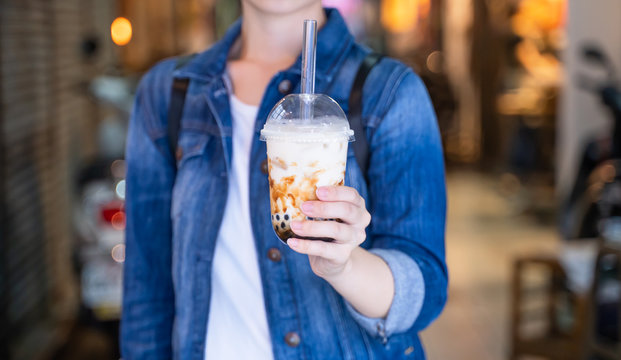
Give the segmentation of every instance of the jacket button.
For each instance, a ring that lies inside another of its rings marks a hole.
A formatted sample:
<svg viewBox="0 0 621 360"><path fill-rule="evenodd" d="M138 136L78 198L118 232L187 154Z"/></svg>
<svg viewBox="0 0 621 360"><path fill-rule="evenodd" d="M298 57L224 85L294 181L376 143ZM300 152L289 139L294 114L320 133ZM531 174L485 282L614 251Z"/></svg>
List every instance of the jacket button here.
<svg viewBox="0 0 621 360"><path fill-rule="evenodd" d="M285 343L291 347L297 347L300 343L301 340L297 332L290 332L285 335Z"/></svg>
<svg viewBox="0 0 621 360"><path fill-rule="evenodd" d="M274 248L270 248L268 251L268 255L267 253L269 259L274 262L279 262L281 259L281 253L278 249Z"/></svg>
<svg viewBox="0 0 621 360"><path fill-rule="evenodd" d="M290 80L285 79L281 81L278 86L278 90L282 95L290 93L292 86L292 84Z"/></svg>
<svg viewBox="0 0 621 360"><path fill-rule="evenodd" d="M261 170L264 174L268 174L268 164L267 159L265 160L261 163Z"/></svg>

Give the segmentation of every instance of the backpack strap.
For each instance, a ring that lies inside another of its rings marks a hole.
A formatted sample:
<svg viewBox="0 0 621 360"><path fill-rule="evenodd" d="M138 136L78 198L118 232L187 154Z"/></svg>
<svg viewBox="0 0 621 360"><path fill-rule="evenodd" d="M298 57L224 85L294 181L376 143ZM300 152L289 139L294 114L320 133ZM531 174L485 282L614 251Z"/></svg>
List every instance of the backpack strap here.
<svg viewBox="0 0 621 360"><path fill-rule="evenodd" d="M170 105L168 111L168 141L173 161L176 168L177 148L179 134L186 96L189 83L189 78L174 78L171 91ZM179 69L190 61L197 54L192 54L178 58L175 66L175 70Z"/></svg>
<svg viewBox="0 0 621 360"><path fill-rule="evenodd" d="M170 104L168 114L168 141L171 153L172 153L173 159L176 159L176 152L178 140L181 119L183 114L185 99L189 82L189 78L175 78L173 82Z"/></svg>
<svg viewBox="0 0 621 360"><path fill-rule="evenodd" d="M350 93L349 102L349 110L348 119L351 127L354 131L355 141L352 143L355 156L362 173L366 179L366 175L369 163L369 146L368 141L362 120L363 94L363 88L367 77L372 69L381 59L384 56L378 53L370 52L361 63L359 67Z"/></svg>

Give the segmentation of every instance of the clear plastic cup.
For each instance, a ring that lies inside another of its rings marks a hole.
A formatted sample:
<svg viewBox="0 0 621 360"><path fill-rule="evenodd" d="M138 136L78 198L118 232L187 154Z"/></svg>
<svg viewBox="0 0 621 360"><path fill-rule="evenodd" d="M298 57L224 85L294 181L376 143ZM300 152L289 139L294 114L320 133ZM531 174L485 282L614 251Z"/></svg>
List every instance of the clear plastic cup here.
<svg viewBox="0 0 621 360"><path fill-rule="evenodd" d="M266 141L267 149L271 212L271 218L274 230L280 239L285 243L290 237L306 238L293 233L290 226L290 221L309 219L302 213L300 206L305 201L317 199L316 194L317 187L332 185L343 185L346 165L348 143L354 140L353 132L343 111L333 99L323 94L293 94L287 96L277 103L270 113L260 136L261 140ZM332 240L325 238L310 238L305 239L322 240Z"/></svg>

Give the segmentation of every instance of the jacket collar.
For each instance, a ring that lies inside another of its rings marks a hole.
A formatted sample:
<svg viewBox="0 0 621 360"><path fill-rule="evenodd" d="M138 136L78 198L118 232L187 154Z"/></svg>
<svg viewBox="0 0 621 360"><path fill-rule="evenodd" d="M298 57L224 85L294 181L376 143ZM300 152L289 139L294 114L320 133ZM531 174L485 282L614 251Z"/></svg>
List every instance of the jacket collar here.
<svg viewBox="0 0 621 360"><path fill-rule="evenodd" d="M338 67L337 65L345 55L345 49L353 43L353 38L337 9L325 8L327 18L326 23L319 31L317 39L316 70L316 77L320 79L331 80ZM197 55L184 66L173 73L174 77L183 78L200 79L208 81L222 76L225 72L227 58L231 47L241 32L241 18L239 18L227 31L222 39L214 44L211 48ZM295 63L286 72L301 74L301 53ZM302 37L302 24L300 24L300 37Z"/></svg>

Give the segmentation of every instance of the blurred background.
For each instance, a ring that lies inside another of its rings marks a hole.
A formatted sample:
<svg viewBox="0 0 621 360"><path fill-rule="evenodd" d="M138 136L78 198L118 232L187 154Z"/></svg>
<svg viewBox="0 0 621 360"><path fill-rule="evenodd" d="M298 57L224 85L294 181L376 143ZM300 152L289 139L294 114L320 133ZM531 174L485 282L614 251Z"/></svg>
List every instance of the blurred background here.
<svg viewBox="0 0 621 360"><path fill-rule="evenodd" d="M621 167L621 101L618 79L621 62L621 1L614 0L324 0L325 5L339 8L358 40L413 67L425 81L437 112L445 150L448 192L447 257L450 273L450 298L443 314L422 334L430 359L621 359L620 320ZM201 51L218 39L239 14L239 1L209 0L0 0L0 350L0 359L118 359L118 325L124 246L124 142L136 84L145 71L162 58Z"/></svg>

